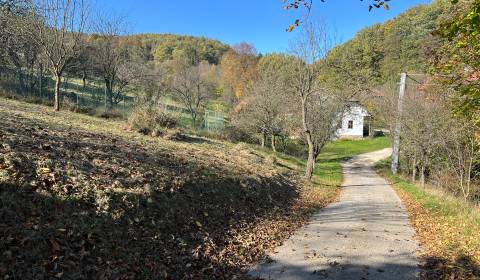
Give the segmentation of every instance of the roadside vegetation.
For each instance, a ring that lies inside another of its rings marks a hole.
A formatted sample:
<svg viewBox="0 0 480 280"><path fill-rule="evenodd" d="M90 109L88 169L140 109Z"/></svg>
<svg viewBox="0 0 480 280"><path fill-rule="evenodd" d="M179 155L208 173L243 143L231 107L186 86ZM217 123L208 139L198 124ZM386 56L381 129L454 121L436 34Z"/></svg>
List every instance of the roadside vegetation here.
<svg viewBox="0 0 480 280"><path fill-rule="evenodd" d="M393 175L389 170L389 161L385 160L377 164L377 168L393 185L407 207L411 222L415 229L422 248L422 279L480 279L480 273L480 219L480 208L472 203L466 203L463 199L444 192L440 192L435 187L429 186L423 187L399 175Z"/></svg>

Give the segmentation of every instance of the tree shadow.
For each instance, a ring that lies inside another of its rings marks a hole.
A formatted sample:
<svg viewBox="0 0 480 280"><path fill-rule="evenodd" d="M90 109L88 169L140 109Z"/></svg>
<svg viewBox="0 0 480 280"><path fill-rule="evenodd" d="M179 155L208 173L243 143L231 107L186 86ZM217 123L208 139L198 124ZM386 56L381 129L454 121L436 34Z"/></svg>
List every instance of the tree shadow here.
<svg viewBox="0 0 480 280"><path fill-rule="evenodd" d="M339 258L335 260L330 260L326 262L313 262L308 265L302 265L280 262L270 259L264 264L256 265L249 274L244 275L242 279L247 280L269 280L273 279L280 280L287 279L310 280L325 279L346 280L357 279L364 280L368 279L373 280L386 279L399 280L422 279L426 280L447 279L461 280L472 279L480 279L480 272L479 268L471 258L466 255L456 260L451 261L441 258L437 258L429 257L421 260L423 264L418 265L402 263L388 262L377 264L371 264L361 258L357 258L349 259L350 263ZM266 264L266 267L261 267Z"/></svg>
<svg viewBox="0 0 480 280"><path fill-rule="evenodd" d="M53 128L47 123L3 114L0 119L0 156L0 171L9 176L9 182L0 185L0 246L2 254L0 261L0 276L16 279L191 279L229 279L247 264L262 256L264 248L285 233L276 230L274 221L283 219L285 228L290 228L285 219L300 219L297 201L299 196L297 183L284 174L264 174L251 171L257 166L240 165L232 159L185 157L186 153L165 148L150 148L116 137L69 128Z"/></svg>

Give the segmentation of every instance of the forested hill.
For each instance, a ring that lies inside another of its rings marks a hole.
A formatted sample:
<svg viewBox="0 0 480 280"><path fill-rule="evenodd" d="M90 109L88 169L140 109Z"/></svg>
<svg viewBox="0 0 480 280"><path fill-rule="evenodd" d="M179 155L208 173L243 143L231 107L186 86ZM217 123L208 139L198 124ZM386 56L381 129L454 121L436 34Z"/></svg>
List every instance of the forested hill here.
<svg viewBox="0 0 480 280"><path fill-rule="evenodd" d="M408 10L397 17L382 24L377 24L359 31L354 38L332 50L328 57L334 61L339 62L342 68L355 75L366 76L372 85L378 85L397 78L400 72L424 72L428 70L429 61L440 44L439 39L432 35L444 17L448 15L450 8L450 4L443 0L437 0L431 4L418 6Z"/></svg>
<svg viewBox="0 0 480 280"><path fill-rule="evenodd" d="M154 60L160 62L173 59L177 57L195 57L201 61L207 61L212 64L218 64L222 56L230 47L230 46L219 41L203 37L198 37L182 35L168 34L138 34L127 36L138 43L142 48L144 52L144 56L149 60Z"/></svg>

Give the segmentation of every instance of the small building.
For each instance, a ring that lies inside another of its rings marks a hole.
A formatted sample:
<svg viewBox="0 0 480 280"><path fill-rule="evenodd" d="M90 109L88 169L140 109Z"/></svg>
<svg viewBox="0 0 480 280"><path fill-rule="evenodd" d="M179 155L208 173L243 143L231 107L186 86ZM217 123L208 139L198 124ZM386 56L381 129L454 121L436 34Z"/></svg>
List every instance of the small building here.
<svg viewBox="0 0 480 280"><path fill-rule="evenodd" d="M337 132L337 138L344 139L361 139L370 135L370 121L371 117L365 107L358 102L351 102L348 106L342 117L341 124Z"/></svg>

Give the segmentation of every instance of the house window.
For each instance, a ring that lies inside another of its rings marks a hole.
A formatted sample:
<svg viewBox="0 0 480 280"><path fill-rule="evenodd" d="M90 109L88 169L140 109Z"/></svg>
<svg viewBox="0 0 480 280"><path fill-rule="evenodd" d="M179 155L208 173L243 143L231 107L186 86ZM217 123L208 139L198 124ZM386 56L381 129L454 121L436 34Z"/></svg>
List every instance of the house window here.
<svg viewBox="0 0 480 280"><path fill-rule="evenodd" d="M353 129L353 120L349 120L348 123L348 129Z"/></svg>

